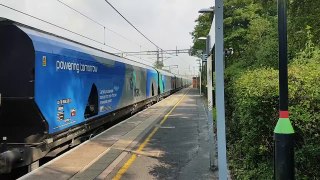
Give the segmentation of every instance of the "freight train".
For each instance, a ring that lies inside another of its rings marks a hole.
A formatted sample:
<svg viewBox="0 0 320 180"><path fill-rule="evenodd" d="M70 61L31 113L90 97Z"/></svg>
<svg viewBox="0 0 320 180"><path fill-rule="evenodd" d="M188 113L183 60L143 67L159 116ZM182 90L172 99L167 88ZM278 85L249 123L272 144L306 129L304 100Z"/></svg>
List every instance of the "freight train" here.
<svg viewBox="0 0 320 180"><path fill-rule="evenodd" d="M80 43L12 21L6 20L0 22L0 136L2 140L0 148L0 173L8 173L14 168L30 165L43 157L59 153L63 149L79 143L83 137L94 132L106 123L125 116L138 110L147 105L154 103L178 90L192 84L190 79L164 71L159 70L147 65L126 59Z"/></svg>

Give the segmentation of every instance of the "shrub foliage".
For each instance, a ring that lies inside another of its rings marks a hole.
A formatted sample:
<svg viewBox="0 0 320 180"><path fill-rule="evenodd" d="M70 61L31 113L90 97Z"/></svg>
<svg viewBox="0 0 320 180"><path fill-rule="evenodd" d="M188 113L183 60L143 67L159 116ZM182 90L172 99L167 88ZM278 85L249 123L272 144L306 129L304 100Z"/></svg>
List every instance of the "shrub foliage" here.
<svg viewBox="0 0 320 180"><path fill-rule="evenodd" d="M227 111L232 111L227 113L228 148L229 160L229 164L236 179L272 179L273 175L273 130L278 119L278 70L271 68L259 68L244 72L236 78L228 82L229 87L226 92L228 98ZM296 152L296 163L297 179L306 179L320 177L320 145L320 140L319 136L320 132L320 89L318 85L320 84L320 62L315 59L308 60L298 59L289 65L289 105L290 118L296 132Z"/></svg>
<svg viewBox="0 0 320 180"><path fill-rule="evenodd" d="M235 54L225 57L226 77L225 81L226 109L227 124L228 160L234 179L273 179L273 131L278 118L278 55L277 8L277 3L273 0L224 0L224 48L233 48ZM288 5L288 32L289 82L289 104L290 118L294 127L296 143L295 152L296 171L297 179L318 179L320 175L320 127L320 74L320 26L319 19L320 0L289 0ZM208 31L211 17L202 15L198 18L196 27L192 35L195 41L201 35L205 35ZM200 47L199 42L194 41L194 48L204 49L204 43Z"/></svg>

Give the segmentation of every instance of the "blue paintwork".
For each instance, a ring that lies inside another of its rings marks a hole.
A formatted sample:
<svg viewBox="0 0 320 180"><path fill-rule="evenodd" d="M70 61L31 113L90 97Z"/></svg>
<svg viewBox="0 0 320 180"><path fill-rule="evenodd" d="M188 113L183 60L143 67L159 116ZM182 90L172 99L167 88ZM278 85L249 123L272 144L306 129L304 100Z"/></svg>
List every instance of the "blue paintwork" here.
<svg viewBox="0 0 320 180"><path fill-rule="evenodd" d="M148 69L147 72L147 84L146 88L147 86L146 93L148 98L151 97L152 97L152 85L153 83L154 92L154 96L157 95L158 87L158 72L156 70L152 69Z"/></svg>
<svg viewBox="0 0 320 180"><path fill-rule="evenodd" d="M25 31L31 39L33 43L35 51L35 101L48 125L49 134L55 133L107 114L118 109L138 102L154 96L158 95L158 87L160 84L161 94L168 91L168 77L164 75L159 75L155 69L151 68L144 68L127 64L122 61L115 61L117 57L113 56L114 60L104 58L89 54L87 49L83 49L78 45L72 45L75 44L52 36L39 33L35 33L31 30L25 29ZM85 117L86 106L93 86L97 87L98 110L97 114L88 118ZM154 94L152 94L152 84L154 89ZM162 81L158 80L162 77ZM59 114L63 114L62 118Z"/></svg>
<svg viewBox="0 0 320 180"><path fill-rule="evenodd" d="M95 84L98 89L99 99L99 112L96 116L90 117L92 118L106 114L117 109L123 92L123 87L125 79L126 65L123 63L109 60L108 65L100 63L92 56L88 54L82 53L80 49L58 42L35 36L30 36L33 41L36 53L36 63L35 72L36 76L35 83L35 100L41 112L49 125L49 133L54 133L83 122L87 121L84 116L85 109L87 104L92 85ZM71 102L67 101L63 106L63 110L59 109L59 100L71 100ZM58 112L64 112L64 118L61 120L58 119ZM72 66L64 66L68 69L61 69L63 63L70 63ZM46 65L43 65L43 57L46 57ZM75 110L75 114L71 115L73 110ZM83 65L90 66L93 70Z"/></svg>

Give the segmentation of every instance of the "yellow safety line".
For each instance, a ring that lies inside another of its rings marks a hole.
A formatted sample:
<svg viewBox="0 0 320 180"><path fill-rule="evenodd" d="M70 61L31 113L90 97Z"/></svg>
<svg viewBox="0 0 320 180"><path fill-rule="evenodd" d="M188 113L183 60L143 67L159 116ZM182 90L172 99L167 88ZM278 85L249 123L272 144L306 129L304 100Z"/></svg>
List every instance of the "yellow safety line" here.
<svg viewBox="0 0 320 180"><path fill-rule="evenodd" d="M115 177L113 177L113 180L120 180L124 173L128 170L135 160L136 160L137 156L136 154L133 154L130 158L121 168L117 173ZM148 136L144 141L138 148L136 152L139 153L142 151L147 144L157 131L158 131L159 127L156 127ZM161 126L168 118L168 117L172 112L184 98L188 93L190 89L188 89L186 93L184 95L174 106L164 117L160 123Z"/></svg>

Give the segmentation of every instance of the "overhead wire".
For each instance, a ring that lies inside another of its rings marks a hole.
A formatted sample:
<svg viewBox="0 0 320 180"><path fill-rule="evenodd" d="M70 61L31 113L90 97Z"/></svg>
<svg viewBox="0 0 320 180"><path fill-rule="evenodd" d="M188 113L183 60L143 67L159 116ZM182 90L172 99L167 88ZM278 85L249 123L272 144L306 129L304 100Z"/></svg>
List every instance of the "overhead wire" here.
<svg viewBox="0 0 320 180"><path fill-rule="evenodd" d="M130 25L140 34L152 44L156 47L162 51L158 53L165 52L165 54L169 54L168 53L156 44L151 40L144 34L135 26L120 12L107 0L105 0L106 3L120 15L126 22ZM171 56L173 56L172 54Z"/></svg>
<svg viewBox="0 0 320 180"><path fill-rule="evenodd" d="M74 11L78 13L84 17L101 26L105 29L106 29L111 32L126 40L131 42L141 47L143 47L142 45L128 38L113 30L107 27L101 23L95 20L87 15L76 9L65 3L60 0L56 0L60 3L64 5ZM144 59L143 60L147 62L151 63L153 63ZM105 36L104 38L104 44L105 42ZM120 51L123 52L125 51ZM137 56L132 56L135 57ZM146 48L145 46L144 48ZM140 59L142 59L141 57Z"/></svg>
<svg viewBox="0 0 320 180"><path fill-rule="evenodd" d="M139 59L143 60L149 63L153 64L155 62L152 62L143 58L139 57L135 55L131 55L129 56L135 57Z"/></svg>
<svg viewBox="0 0 320 180"><path fill-rule="evenodd" d="M106 27L104 25L93 19L83 13L76 9L65 3L60 0L57 0L57 1L71 9L85 17L90 20L103 27Z"/></svg>
<svg viewBox="0 0 320 180"><path fill-rule="evenodd" d="M0 4L0 5L4 7L20 13L30 17L38 20L56 27L64 30L71 33L75 34L79 36L97 43L100 44L104 45L112 49L120 52L124 52L123 50L119 49L105 43L106 42L103 43L94 39L79 33L75 32L71 30L58 25L42 19L40 18L27 13L5 5L4 4ZM112 32L123 38L136 44L142 47L141 45L135 42L116 32L110 29L105 27L104 25L97 21L92 18L91 18L78 10L65 3L60 0L56 0L60 3L64 5L69 8L85 17L95 23ZM128 20L109 2L106 0L105 0L120 16L124 19L138 32L151 43L159 49L160 49L159 54L162 52L167 52L161 48L152 41L138 29ZM142 57L132 56L138 58L150 63L155 63L144 59L140 58ZM174 56L168 53L164 53L172 56Z"/></svg>
<svg viewBox="0 0 320 180"><path fill-rule="evenodd" d="M87 15L86 15L78 10L65 3L60 0L56 0L59 2L69 8L73 10L86 18L99 25L103 27L105 31L105 29L106 29L115 34L126 40L131 42L139 46L143 47L143 46L128 38L122 35L117 32L116 32L111 29L106 27L106 26L90 17ZM160 47L151 40L145 35L136 27L120 12L107 0L105 0L111 8L115 10L126 22L130 25L140 34L158 49L160 49L159 54L165 52L163 53L167 54L171 56L175 56L167 52ZM104 45L105 43L105 37L104 38ZM105 36L105 34L103 35ZM123 52L122 50L121 52Z"/></svg>
<svg viewBox="0 0 320 180"><path fill-rule="evenodd" d="M159 49L162 51L158 53L165 52L165 54L169 54L169 55L174 56L172 55L168 53L152 41L144 34L134 25L125 17L124 16L119 10L118 12L118 9L113 6L108 0L105 0L105 2L109 4L109 6L119 14L127 23L131 26L140 34L145 38L158 49Z"/></svg>
<svg viewBox="0 0 320 180"><path fill-rule="evenodd" d="M3 6L4 7L12 10L25 15L38 20L51 25L64 30L68 32L72 33L84 38L100 44L102 44L112 49L116 50L120 52L124 52L123 51L119 49L106 44L102 43L101 42L94 39L81 34L68 29L55 24L42 19L29 14L13 8L5 5L4 4L0 4L0 6Z"/></svg>
<svg viewBox="0 0 320 180"><path fill-rule="evenodd" d="M111 32L119 36L124 39L133 43L139 46L143 46L134 41L126 37L115 31L114 31L111 29L107 27L101 23L95 20L87 15L76 9L65 3L60 0L56 0L59 2L69 8L73 10L81 15L86 18L99 25Z"/></svg>
<svg viewBox="0 0 320 180"><path fill-rule="evenodd" d="M111 8L115 10L126 22L130 25L139 33L145 38L152 44L159 49L163 50L161 49L163 48L161 48L156 44L152 41L137 28L126 18L125 18L123 14L122 16L122 13L117 10L108 0L105 0L105 2L107 2Z"/></svg>
<svg viewBox="0 0 320 180"><path fill-rule="evenodd" d="M24 12L18 10L8 6L1 4L0 5L6 8L8 8L15 11L28 16L38 20L46 23L59 28L69 32L73 33L89 40L93 41L97 43L102 44L101 42L98 41L83 35L72 31L68 29L62 27L52 23L39 18ZM123 52L123 51L114 47L110 46L106 44L103 44L104 45L118 51ZM140 59L141 59L147 62L152 64L153 62L147 60L142 58L136 57L138 56L132 56Z"/></svg>

